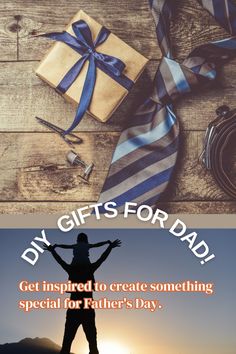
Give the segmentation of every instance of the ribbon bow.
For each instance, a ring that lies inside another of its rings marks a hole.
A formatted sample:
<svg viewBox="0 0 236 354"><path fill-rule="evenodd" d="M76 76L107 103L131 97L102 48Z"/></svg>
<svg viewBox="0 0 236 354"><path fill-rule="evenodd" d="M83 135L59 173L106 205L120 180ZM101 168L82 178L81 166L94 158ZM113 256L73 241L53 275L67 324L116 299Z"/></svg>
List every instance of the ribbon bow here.
<svg viewBox="0 0 236 354"><path fill-rule="evenodd" d="M64 134L70 133L79 123L89 106L93 95L96 79L96 69L97 67L103 71L123 86L128 90L132 87L133 82L124 75L122 73L125 67L125 65L120 59L103 53L98 52L96 48L104 42L105 42L110 34L110 32L107 28L102 27L95 41L93 42L91 31L87 23L82 20L80 20L73 23L72 26L75 36L65 31L45 34L41 36L62 42L66 44L81 55L81 57L73 66L62 79L57 88L61 93L65 93L72 84L80 73L86 61L89 60L89 65L84 85L74 121L70 127L66 130Z"/></svg>

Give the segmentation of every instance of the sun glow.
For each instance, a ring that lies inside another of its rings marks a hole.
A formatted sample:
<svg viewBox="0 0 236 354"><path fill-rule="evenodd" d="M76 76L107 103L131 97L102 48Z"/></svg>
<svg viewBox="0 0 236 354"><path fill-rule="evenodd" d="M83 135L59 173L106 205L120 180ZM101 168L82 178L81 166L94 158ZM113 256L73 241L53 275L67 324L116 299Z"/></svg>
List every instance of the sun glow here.
<svg viewBox="0 0 236 354"><path fill-rule="evenodd" d="M120 344L116 342L106 342L99 343L99 353L102 354L130 354L131 352L125 346Z"/></svg>

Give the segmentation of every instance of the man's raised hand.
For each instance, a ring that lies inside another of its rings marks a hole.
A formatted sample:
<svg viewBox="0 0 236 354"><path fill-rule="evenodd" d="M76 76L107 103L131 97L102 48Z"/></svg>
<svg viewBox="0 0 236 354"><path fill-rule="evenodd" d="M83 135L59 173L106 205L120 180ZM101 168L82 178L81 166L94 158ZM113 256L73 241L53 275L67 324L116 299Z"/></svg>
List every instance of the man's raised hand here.
<svg viewBox="0 0 236 354"><path fill-rule="evenodd" d="M111 245L109 245L113 248L118 247L120 247L122 243L121 240L117 239L115 241L111 242Z"/></svg>
<svg viewBox="0 0 236 354"><path fill-rule="evenodd" d="M55 249L56 245L48 245L44 243L43 245L43 249L49 251L50 252Z"/></svg>

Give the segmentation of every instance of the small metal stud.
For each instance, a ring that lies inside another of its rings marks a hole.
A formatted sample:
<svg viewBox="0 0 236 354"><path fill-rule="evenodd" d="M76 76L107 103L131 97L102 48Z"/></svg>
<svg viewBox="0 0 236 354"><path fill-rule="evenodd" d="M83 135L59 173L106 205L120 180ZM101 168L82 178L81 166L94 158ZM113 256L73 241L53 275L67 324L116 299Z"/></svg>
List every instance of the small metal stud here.
<svg viewBox="0 0 236 354"><path fill-rule="evenodd" d="M94 167L94 165L93 163L89 164L87 164L82 160L81 159L78 154L76 154L73 150L69 151L67 155L67 159L71 165L80 165L84 168L84 172L82 176L79 176L88 183L88 180L92 171Z"/></svg>

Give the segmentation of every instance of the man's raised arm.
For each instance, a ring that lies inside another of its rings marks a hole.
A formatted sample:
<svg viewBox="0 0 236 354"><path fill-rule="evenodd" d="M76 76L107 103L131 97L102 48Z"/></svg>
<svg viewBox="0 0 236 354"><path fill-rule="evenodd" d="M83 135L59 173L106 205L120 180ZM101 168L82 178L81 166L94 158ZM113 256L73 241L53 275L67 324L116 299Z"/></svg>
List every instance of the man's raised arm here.
<svg viewBox="0 0 236 354"><path fill-rule="evenodd" d="M107 248L102 254L98 260L96 262L92 263L93 271L96 271L107 258L109 255L112 249L116 247L120 247L121 245L121 241L117 239L117 240L114 241L110 243L110 244Z"/></svg>
<svg viewBox="0 0 236 354"><path fill-rule="evenodd" d="M48 245L44 244L44 249L50 251L53 256L55 260L59 263L64 270L68 273L69 269L69 265L59 256L55 250L55 247L51 245L47 246Z"/></svg>

